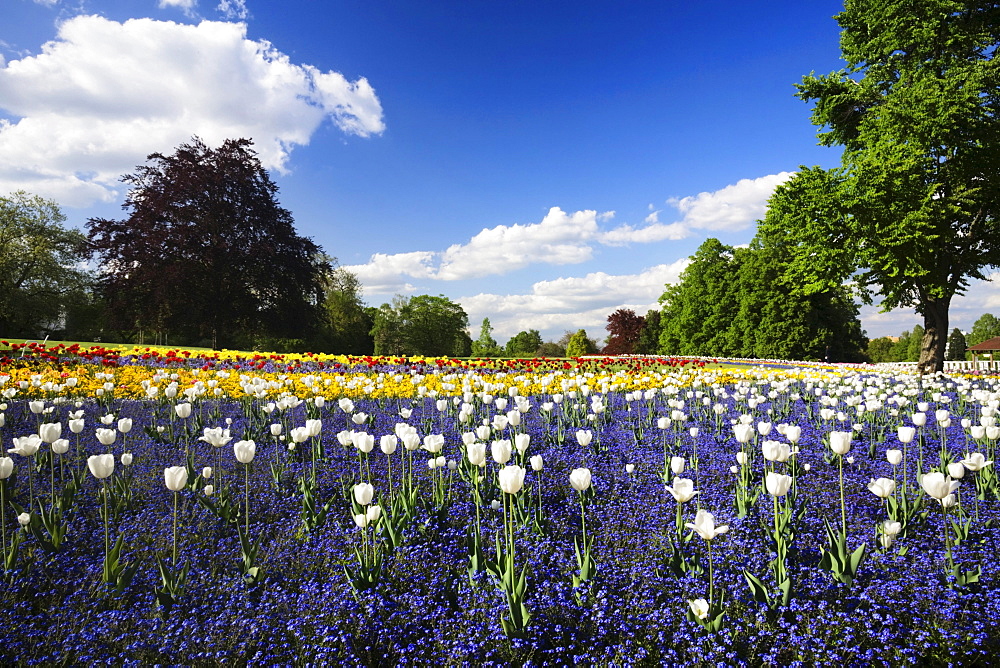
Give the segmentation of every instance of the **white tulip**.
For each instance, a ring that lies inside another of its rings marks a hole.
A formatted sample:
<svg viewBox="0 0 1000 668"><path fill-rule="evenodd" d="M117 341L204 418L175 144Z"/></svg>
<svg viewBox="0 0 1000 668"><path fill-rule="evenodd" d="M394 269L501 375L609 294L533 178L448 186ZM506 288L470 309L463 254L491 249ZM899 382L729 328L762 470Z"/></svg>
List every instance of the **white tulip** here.
<svg viewBox="0 0 1000 668"><path fill-rule="evenodd" d="M181 490L187 485L188 477L188 473L186 467L182 466L166 467L164 473L165 485L170 491L177 492Z"/></svg>
<svg viewBox="0 0 1000 668"><path fill-rule="evenodd" d="M241 440L234 443L234 454L239 462L246 465L251 463L255 457L256 445L253 440Z"/></svg>
<svg viewBox="0 0 1000 668"><path fill-rule="evenodd" d="M523 488L523 482L526 471L524 468L515 465L502 467L498 473L498 482L501 490L505 493L513 495L518 493Z"/></svg>
<svg viewBox="0 0 1000 668"><path fill-rule="evenodd" d="M569 476L571 486L576 490L580 492L586 491L591 486L591 473L589 469L585 468L577 468L572 471Z"/></svg>

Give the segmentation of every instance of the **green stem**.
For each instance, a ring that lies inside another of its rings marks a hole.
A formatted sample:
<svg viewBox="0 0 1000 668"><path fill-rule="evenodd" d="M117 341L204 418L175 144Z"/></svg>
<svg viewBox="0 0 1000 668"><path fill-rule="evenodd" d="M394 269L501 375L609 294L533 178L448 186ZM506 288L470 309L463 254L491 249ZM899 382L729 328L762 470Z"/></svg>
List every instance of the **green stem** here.
<svg viewBox="0 0 1000 668"><path fill-rule="evenodd" d="M842 534L846 537L847 533L846 524L846 511L843 476L843 456L838 454L839 468L840 496L842 516Z"/></svg>
<svg viewBox="0 0 1000 668"><path fill-rule="evenodd" d="M245 467L245 529L249 539L249 463Z"/></svg>
<svg viewBox="0 0 1000 668"><path fill-rule="evenodd" d="M707 541L708 545L709 565L710 582L709 601L709 606L711 607L714 597L714 578L713 559L711 545L711 540Z"/></svg>
<svg viewBox="0 0 1000 668"><path fill-rule="evenodd" d="M174 494L173 541L172 561L172 565L176 567L177 555L177 525L178 503L178 492L175 491Z"/></svg>
<svg viewBox="0 0 1000 668"><path fill-rule="evenodd" d="M105 535L105 563L107 566L109 551L109 519L107 484L102 482L102 491L104 499L104 513Z"/></svg>

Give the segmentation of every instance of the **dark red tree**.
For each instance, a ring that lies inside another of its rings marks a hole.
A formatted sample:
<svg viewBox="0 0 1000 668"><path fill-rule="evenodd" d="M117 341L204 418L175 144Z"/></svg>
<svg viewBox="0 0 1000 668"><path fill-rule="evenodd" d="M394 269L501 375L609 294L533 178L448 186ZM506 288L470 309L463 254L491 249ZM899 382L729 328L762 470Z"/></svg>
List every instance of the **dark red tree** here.
<svg viewBox="0 0 1000 668"><path fill-rule="evenodd" d="M608 323L606 328L609 333L607 343L601 352L606 355L614 355L631 354L639 341L640 335L645 322L644 317L637 315L632 309L619 309L607 317Z"/></svg>
<svg viewBox="0 0 1000 668"><path fill-rule="evenodd" d="M101 290L108 305L110 322L122 330L140 329L211 340L213 346L257 343L272 337L302 338L317 320L317 306L321 301L321 274L327 267L318 247L309 239L296 234L291 214L277 203L277 189L247 139L230 139L214 150L196 137L169 156L156 153L123 180L131 187L122 207L130 213L124 220L90 219L88 223L90 248L96 253L101 267Z"/></svg>

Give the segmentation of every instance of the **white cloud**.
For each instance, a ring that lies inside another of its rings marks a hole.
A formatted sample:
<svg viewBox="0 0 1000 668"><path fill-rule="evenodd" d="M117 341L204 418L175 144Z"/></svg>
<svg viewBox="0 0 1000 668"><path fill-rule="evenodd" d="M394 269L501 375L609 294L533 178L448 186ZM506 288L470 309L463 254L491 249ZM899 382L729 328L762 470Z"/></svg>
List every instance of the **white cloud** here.
<svg viewBox="0 0 1000 668"><path fill-rule="evenodd" d="M658 308L658 300L667 283L675 283L690 261L684 258L669 264L660 264L633 275L614 275L601 272L594 272L581 277L570 277L534 283L529 294L512 294L506 295L482 293L457 300L467 312L473 326L487 316L499 336L509 337L526 329L539 329L545 338L558 338L564 330L588 329L589 335L603 339L607 316L619 308L629 308L642 315L652 308Z"/></svg>
<svg viewBox="0 0 1000 668"><path fill-rule="evenodd" d="M176 8L182 10L185 15L192 16L194 15L194 9L197 5L197 0L159 0L158 5L159 9L172 8Z"/></svg>
<svg viewBox="0 0 1000 668"><path fill-rule="evenodd" d="M690 236L690 230L682 223L663 224L656 221L644 227L636 228L626 224L602 234L600 238L602 243L612 246L620 246L632 243L652 243L667 240L680 240Z"/></svg>
<svg viewBox="0 0 1000 668"><path fill-rule="evenodd" d="M684 216L681 222L687 227L712 231L737 231L748 228L756 220L763 218L766 208L766 202L776 187L793 176L792 172L781 173L752 179L743 179L734 184L713 192L702 192L695 196L669 199L667 203L674 207Z"/></svg>
<svg viewBox="0 0 1000 668"><path fill-rule="evenodd" d="M228 20L244 20L249 16L249 12L247 8L244 0L221 0L216 9L220 13Z"/></svg>
<svg viewBox="0 0 1000 668"><path fill-rule="evenodd" d="M587 210L568 214L553 206L539 224L500 226L482 230L465 244L451 246L442 254L436 278L443 280L457 280L510 272L537 263L560 265L581 263L592 258L594 252L589 242L598 235L597 211Z"/></svg>
<svg viewBox="0 0 1000 668"><path fill-rule="evenodd" d="M626 223L608 229L599 225L612 220L615 212L598 213L594 210L581 210L571 214L553 206L539 223L504 225L483 229L464 243L453 244L443 251L419 251L420 263L412 264L412 253L373 256L367 264L348 267L361 277L370 276L381 286L396 285L396 289L389 291L379 290L362 278L371 293L400 291L410 278L453 281L505 274L537 264L560 265L579 264L593 259L596 246L620 246L682 240L691 236L694 228L719 229L762 216L765 203L776 185L792 175L784 171L780 174L744 180L715 192L677 200L675 205L686 215L682 221L665 224L659 220L660 210L651 210L640 228Z"/></svg>
<svg viewBox="0 0 1000 668"><path fill-rule="evenodd" d="M244 24L204 21L195 26L141 18L120 23L97 16L77 16L60 24L57 39L44 45L40 54L8 62L0 70L0 107L18 120L0 124L0 192L21 188L56 199L63 205L85 206L99 200L112 201L118 196L118 178L157 151L167 153L196 134L212 146L235 137L251 137L265 167L282 170L294 146L308 144L313 133L327 118L345 133L366 136L384 131L381 104L366 78L350 82L340 73L295 64L265 41L248 40Z"/></svg>
<svg viewBox="0 0 1000 668"><path fill-rule="evenodd" d="M382 294L410 293L417 289L403 277L423 278L432 278L434 273L433 264L435 254L430 252L416 251L391 255L385 254L374 254L365 265L352 265L343 267L356 275L367 293Z"/></svg>

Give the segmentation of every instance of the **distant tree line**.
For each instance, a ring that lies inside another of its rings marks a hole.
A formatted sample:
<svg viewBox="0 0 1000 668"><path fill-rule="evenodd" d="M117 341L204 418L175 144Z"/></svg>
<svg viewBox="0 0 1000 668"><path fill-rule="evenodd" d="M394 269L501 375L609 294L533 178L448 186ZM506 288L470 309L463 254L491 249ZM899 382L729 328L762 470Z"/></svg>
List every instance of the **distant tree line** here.
<svg viewBox="0 0 1000 668"><path fill-rule="evenodd" d="M871 361L878 363L901 362L919 362L921 350L921 342L924 336L923 328L918 324L910 331L904 331L897 337L883 337L872 339L869 343L867 353ZM945 360L956 361L972 360L972 354L967 352L968 348L996 337L1000 337L1000 319L990 313L985 313L975 321L971 330L967 335L958 328L953 328L948 337Z"/></svg>

